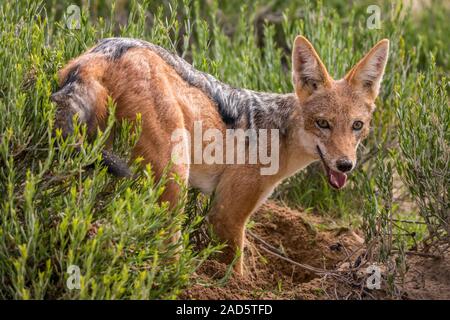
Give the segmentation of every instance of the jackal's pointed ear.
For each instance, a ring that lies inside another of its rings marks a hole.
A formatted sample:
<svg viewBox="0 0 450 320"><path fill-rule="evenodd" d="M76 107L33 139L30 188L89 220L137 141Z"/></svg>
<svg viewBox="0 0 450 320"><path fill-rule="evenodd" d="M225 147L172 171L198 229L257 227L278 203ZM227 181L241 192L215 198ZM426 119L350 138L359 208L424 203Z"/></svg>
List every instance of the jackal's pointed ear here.
<svg viewBox="0 0 450 320"><path fill-rule="evenodd" d="M388 57L389 45L389 41L385 39L377 43L348 73L345 78L349 83L357 89L367 93L370 99L374 100L378 95L381 82L384 72Z"/></svg>
<svg viewBox="0 0 450 320"><path fill-rule="evenodd" d="M294 42L292 56L292 64L293 70L292 72L293 82L296 93L300 100L305 99L315 91L322 87L330 87L331 79L324 65L318 55L309 41L302 36L297 36Z"/></svg>

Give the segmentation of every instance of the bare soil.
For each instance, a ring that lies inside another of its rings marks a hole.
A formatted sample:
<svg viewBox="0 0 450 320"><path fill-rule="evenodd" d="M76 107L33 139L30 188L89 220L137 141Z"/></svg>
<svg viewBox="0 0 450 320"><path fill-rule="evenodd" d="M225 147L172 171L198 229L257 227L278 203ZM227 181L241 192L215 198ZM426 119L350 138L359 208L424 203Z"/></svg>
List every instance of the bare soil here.
<svg viewBox="0 0 450 320"><path fill-rule="evenodd" d="M248 234L244 258L245 276L232 275L223 286L218 286L216 281L226 276L227 266L216 261L207 261L197 273L197 284L185 291L180 298L185 299L324 299L328 298L326 291L327 284L314 273L299 267L262 250L261 243ZM254 222L249 231L278 249L291 259L297 262L320 268L331 269L335 268L338 263L346 259L347 254L362 246L362 240L360 236L348 229L337 227L329 227L330 223L319 217L294 210L279 205L274 202L268 202L252 217Z"/></svg>
<svg viewBox="0 0 450 320"><path fill-rule="evenodd" d="M228 266L214 260L210 260L203 264L194 277L195 284L183 292L179 299L312 299L316 300L327 299L391 299L400 297L392 297L382 290L374 290L369 293L351 283L341 283L339 279L327 275L323 277L267 252L261 240L273 246L280 252L294 261L323 269L332 270L346 266L353 266L365 249L364 241L361 234L356 231L338 226L332 221L310 213L308 214L294 210L269 200L252 218L254 222L249 225L245 253L245 275L239 276L231 273ZM420 257L411 257L408 262L410 268L405 278L405 285L400 289L402 299L450 299L450 257L437 261Z"/></svg>
<svg viewBox="0 0 450 320"><path fill-rule="evenodd" d="M419 257L411 257L408 264L409 268L405 278L405 287L406 297L409 299L420 300L424 299L429 300L450 300L450 256L446 255L443 259L434 259Z"/></svg>

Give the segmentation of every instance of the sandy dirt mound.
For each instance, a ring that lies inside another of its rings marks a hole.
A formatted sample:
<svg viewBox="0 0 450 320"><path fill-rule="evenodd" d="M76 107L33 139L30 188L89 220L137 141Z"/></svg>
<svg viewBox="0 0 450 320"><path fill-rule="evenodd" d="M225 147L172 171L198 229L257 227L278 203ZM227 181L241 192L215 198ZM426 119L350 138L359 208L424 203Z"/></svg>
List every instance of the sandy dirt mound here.
<svg viewBox="0 0 450 320"><path fill-rule="evenodd" d="M450 256L437 260L415 256L408 256L407 262L409 270L397 293L393 296L385 290L367 290L365 283L364 268L363 264L355 273L346 274L344 281L338 277L320 276L266 251L264 243L269 245L280 254L296 262L318 268L330 270L346 270L357 265L366 251L362 237L357 232L337 226L334 221L312 214L306 214L269 201L254 215L248 229L245 253L245 276L239 276L232 273L228 266L213 260L208 261L201 266L194 278L195 285L185 290L179 299L332 299L450 299Z"/></svg>
<svg viewBox="0 0 450 320"><path fill-rule="evenodd" d="M197 284L185 291L180 298L185 299L324 299L329 298L325 292L329 284L312 272L304 269L271 254L262 249L261 240L271 245L286 256L297 262L320 268L332 269L340 262L346 259L351 252L362 246L362 239L354 232L340 227L330 228L325 226L331 225L321 218L309 215L269 202L263 206L252 218L253 222L250 224L245 251L245 277L235 276L227 277L227 266L216 261L207 261L197 273Z"/></svg>

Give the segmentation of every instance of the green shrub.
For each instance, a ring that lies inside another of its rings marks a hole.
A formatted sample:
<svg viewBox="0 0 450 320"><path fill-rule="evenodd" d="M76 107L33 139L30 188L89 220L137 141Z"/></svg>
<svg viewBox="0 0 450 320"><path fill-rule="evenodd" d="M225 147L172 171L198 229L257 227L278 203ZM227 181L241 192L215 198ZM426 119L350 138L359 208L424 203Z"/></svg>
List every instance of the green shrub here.
<svg viewBox="0 0 450 320"><path fill-rule="evenodd" d="M420 215L426 223L428 230L426 244L430 245L438 240L443 240L450 244L450 203L449 199L450 177L450 117L449 98L447 94L449 83L445 77L437 78L433 61L426 73L418 75L416 83L416 93L411 96L403 96L403 92L398 93L406 104L397 110L399 120L399 145L400 149L397 158L397 168L402 179L407 187L419 210Z"/></svg>
<svg viewBox="0 0 450 320"><path fill-rule="evenodd" d="M174 298L189 282L190 276L207 256L216 250L209 246L199 251L192 251L190 238L199 223L198 219L186 220L182 210L169 211L166 204L159 206L157 200L164 188L165 178L156 183L149 168L140 174L138 178L118 180L110 176L99 164L100 151L103 147L107 136L114 126L114 117L110 117L108 128L89 144L85 143L85 128L76 127L74 135L63 141L60 134L53 135L54 105L50 103L49 96L56 88L56 71L69 59L81 53L99 37L110 32L107 27L95 26L87 19L83 18L81 31L68 30L48 16L43 5L8 1L1 4L0 92L0 299L67 299ZM136 139L136 134L129 135L129 124L116 127L115 151L126 157ZM72 274L68 272L70 265L79 267L81 274L81 288L70 290L67 285ZM183 225L183 237L176 244L169 244L169 238ZM130 32L140 33L138 22ZM80 145L81 151L75 152L75 145ZM177 254L180 245L185 248Z"/></svg>

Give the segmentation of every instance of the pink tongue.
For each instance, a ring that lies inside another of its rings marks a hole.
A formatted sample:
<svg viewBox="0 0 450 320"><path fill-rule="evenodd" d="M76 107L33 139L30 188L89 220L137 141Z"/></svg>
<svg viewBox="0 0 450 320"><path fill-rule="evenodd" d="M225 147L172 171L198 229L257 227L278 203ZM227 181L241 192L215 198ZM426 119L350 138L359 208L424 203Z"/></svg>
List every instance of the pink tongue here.
<svg viewBox="0 0 450 320"><path fill-rule="evenodd" d="M329 181L331 185L337 189L338 189L342 188L345 184L347 179L347 175L343 173L335 171L334 171L330 169L329 172Z"/></svg>

